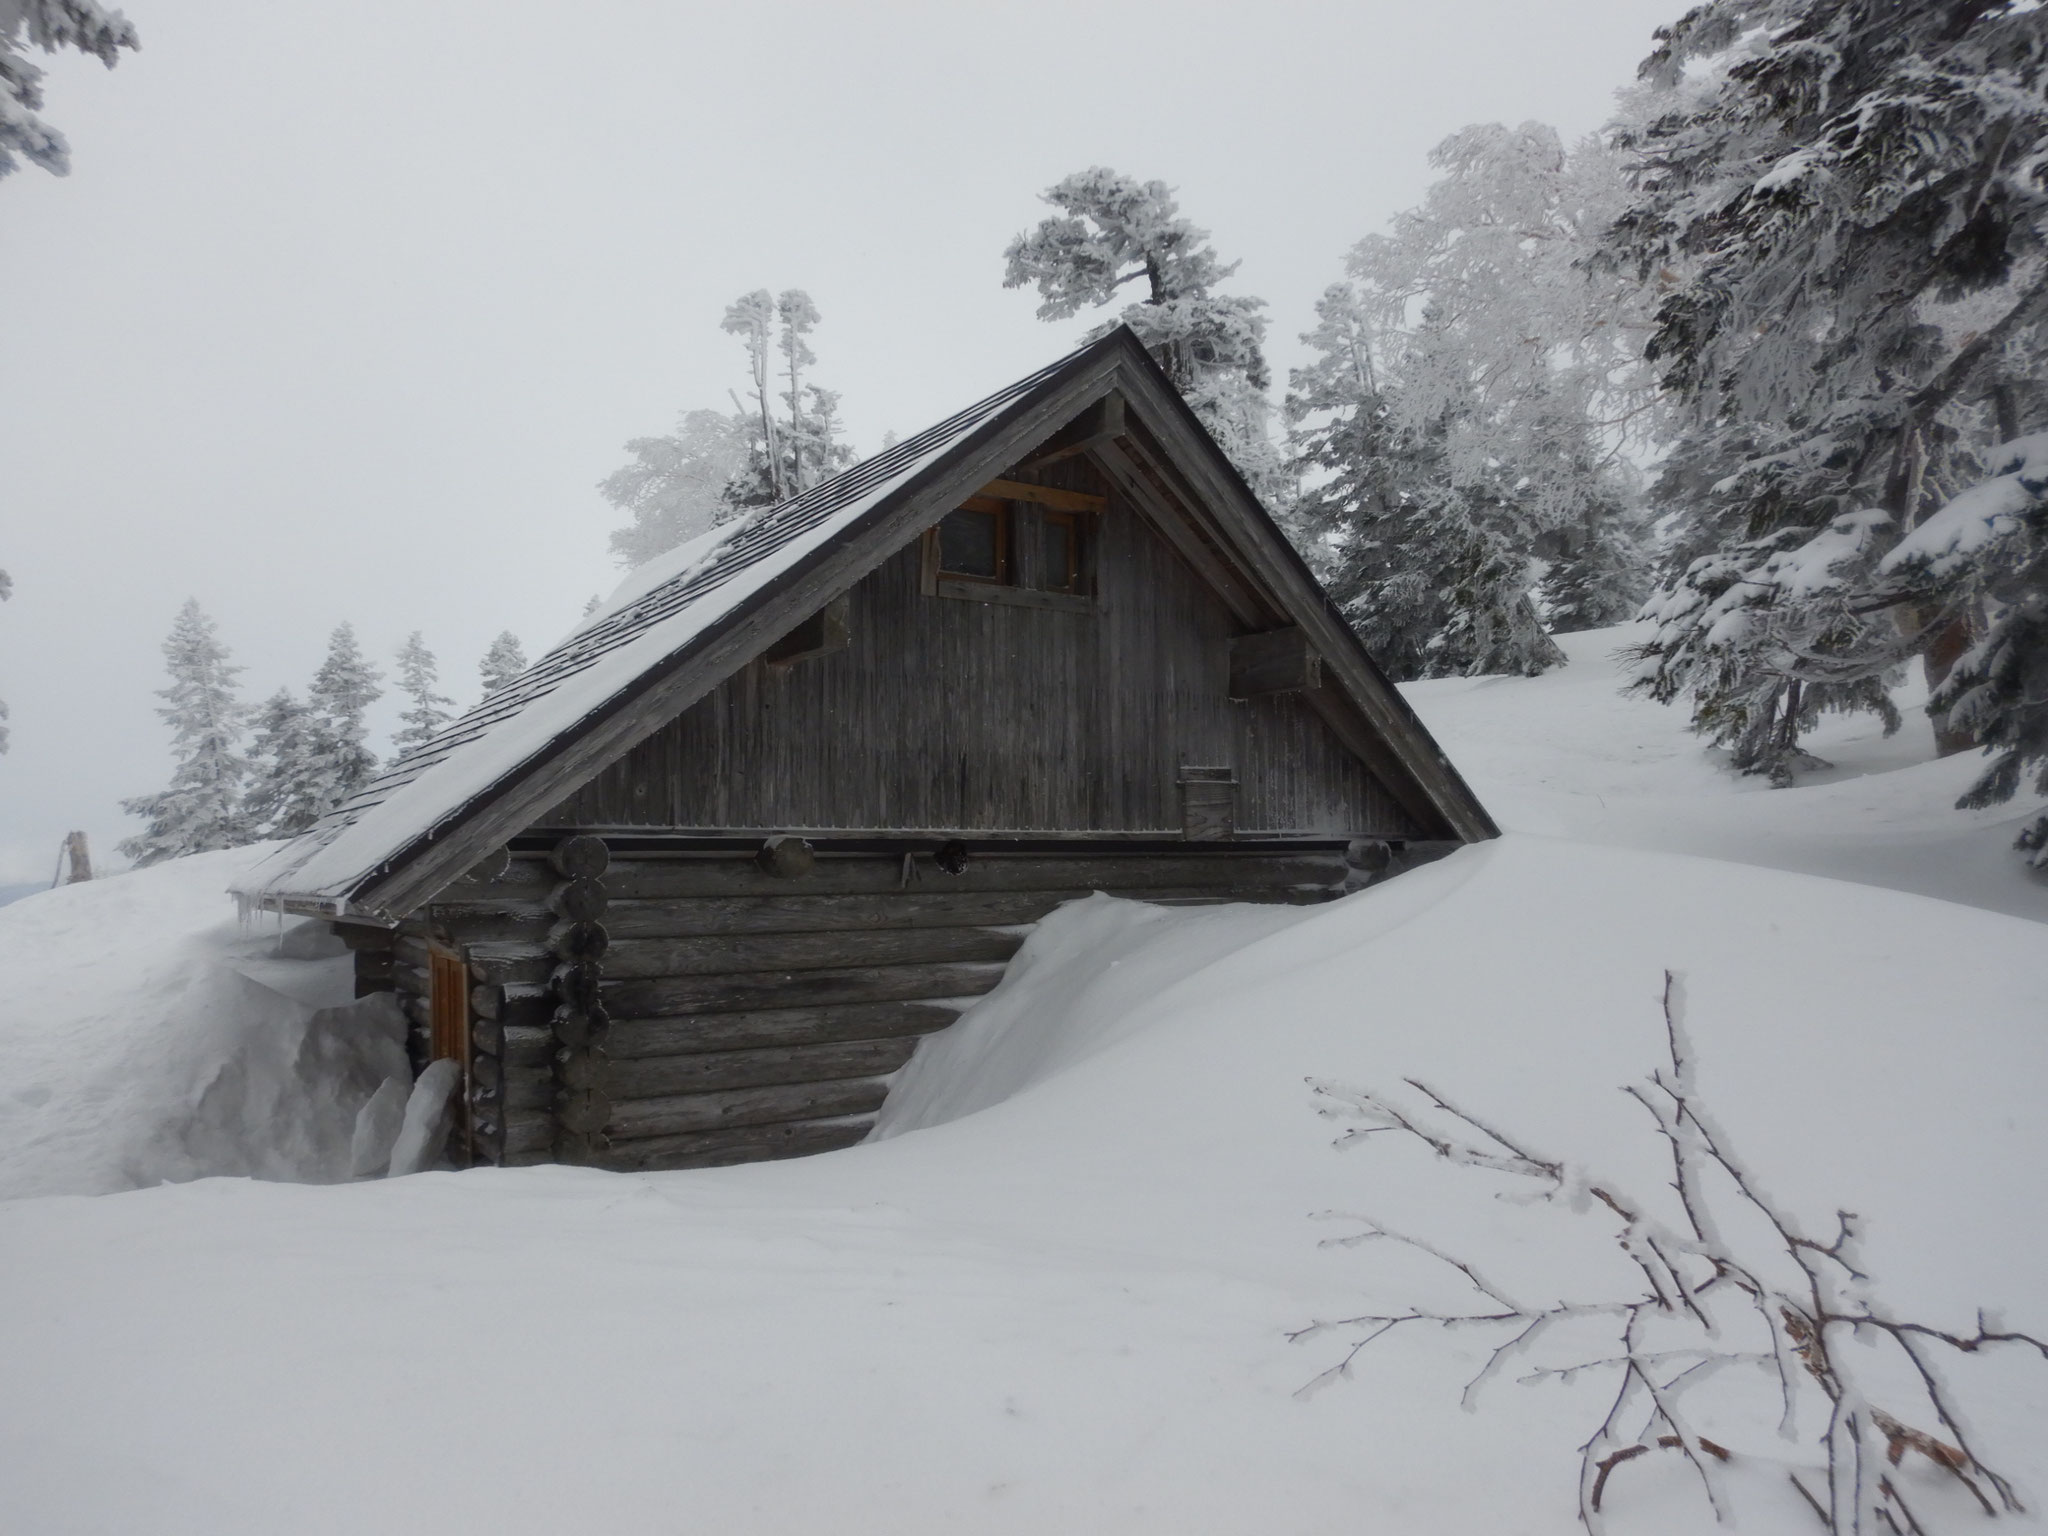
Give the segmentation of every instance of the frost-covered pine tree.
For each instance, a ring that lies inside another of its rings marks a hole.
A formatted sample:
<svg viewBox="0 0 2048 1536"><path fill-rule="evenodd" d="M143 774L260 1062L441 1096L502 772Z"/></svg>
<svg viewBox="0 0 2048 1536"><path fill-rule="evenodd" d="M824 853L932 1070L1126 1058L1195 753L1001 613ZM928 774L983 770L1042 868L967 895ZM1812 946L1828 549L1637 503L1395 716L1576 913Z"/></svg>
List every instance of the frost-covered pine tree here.
<svg viewBox="0 0 2048 1536"><path fill-rule="evenodd" d="M1964 809L2008 802L2028 778L2034 792L2048 796L2048 432L2009 442L1986 459L1993 476L1959 495L1901 540L1884 559L1881 578L1937 594L1943 610L1979 612L1981 634L1950 670L1932 701L1991 755L1990 765L1957 804ZM2025 828L2017 842L2036 868L2048 869L2048 815Z"/></svg>
<svg viewBox="0 0 2048 1536"><path fill-rule="evenodd" d="M484 698L488 698L511 684L526 670L528 664L517 636L508 630L497 636L479 663L479 670Z"/></svg>
<svg viewBox="0 0 2048 1536"><path fill-rule="evenodd" d="M408 706L401 716L401 727L393 736L393 749L401 755L430 739L452 718L452 699L437 692L438 668L435 657L425 645L422 632L416 630L410 634L397 655L397 677L399 688L408 700Z"/></svg>
<svg viewBox="0 0 2048 1536"><path fill-rule="evenodd" d="M1999 439L1986 398L2013 376L2039 378L2048 284L2042 237L2048 218L2048 12L1987 0L1905 5L1856 0L1708 0L1663 33L1642 74L1671 93L1670 106L1623 130L1636 188L1609 241L1609 259L1661 290L1648 350L1686 429L1653 495L1686 556L1645 611L1659 626L1639 654L1636 687L1658 698L1690 697L1698 729L1738 746L1739 765L1784 783L1799 760L1798 734L1821 709L1889 709L1884 676L1904 655L1925 655L1939 705L1947 661L1967 644L1966 615L1849 590L1881 567L1886 548L1977 477L1979 446ZM1937 737L1946 751L1964 743L1937 713ZM1853 557L1834 558L1851 532L1861 542Z"/></svg>
<svg viewBox="0 0 2048 1536"><path fill-rule="evenodd" d="M342 803L366 783L376 769L377 759L367 746L367 710L381 695L381 675L363 656L351 625L345 621L332 632L328 653L307 691L316 737L315 768L310 793L323 812Z"/></svg>
<svg viewBox="0 0 2048 1536"><path fill-rule="evenodd" d="M784 290L777 298L778 349L783 359L789 415L790 494L798 494L824 477L821 464L808 463L802 371L817 361L806 339L821 319L815 303L803 289Z"/></svg>
<svg viewBox="0 0 2048 1536"><path fill-rule="evenodd" d="M1105 167L1094 167L1063 179L1040 196L1060 212L1014 238L1006 249L1005 287L1035 286L1041 298L1037 317L1052 322L1116 302L1126 285L1143 282L1143 297L1123 307L1116 319L1135 331L1255 491L1271 506L1283 507L1288 489L1287 475L1268 429L1270 373L1263 351L1264 300L1214 292L1238 267L1220 262L1205 231L1181 216L1171 188L1161 181L1139 182Z"/></svg>
<svg viewBox="0 0 2048 1536"><path fill-rule="evenodd" d="M637 565L695 537L733 514L725 496L726 488L746 462L751 421L744 413L703 409L685 412L673 434L632 439L624 446L633 459L600 482L598 489L610 504L633 519L610 535L610 547L623 565Z"/></svg>
<svg viewBox="0 0 2048 1536"><path fill-rule="evenodd" d="M286 689L279 690L254 711L250 774L244 802L251 838L289 838L308 830L329 807L325 797L327 776L322 756L325 739L311 708Z"/></svg>
<svg viewBox="0 0 2048 1536"><path fill-rule="evenodd" d="M98 58L108 69L116 66L120 49L137 50L141 44L133 26L118 9L108 10L92 0L0 0L0 179L18 169L24 159L56 175L69 174L69 147L64 135L36 115L44 105L42 86L43 70L29 62L23 50L32 46L49 53L68 47Z"/></svg>
<svg viewBox="0 0 2048 1536"><path fill-rule="evenodd" d="M728 306L720 328L740 338L747 352L751 384L751 407L741 407L740 414L749 416L749 442L742 466L723 492L729 518L749 508L778 503L790 495L782 436L775 409L771 375L775 322L775 299L768 289L759 289L742 296Z"/></svg>
<svg viewBox="0 0 2048 1536"><path fill-rule="evenodd" d="M1318 326L1303 337L1317 355L1311 363L1292 372L1286 406L1300 490L1291 514L1291 528L1332 596L1381 666L1399 680L1445 675L1540 671L1562 659L1530 603L1531 557L1508 542L1494 524L1481 489L1452 483L1441 435L1405 421L1381 376L1372 332L1355 287L1342 283L1327 289L1317 305Z"/></svg>
<svg viewBox="0 0 2048 1536"><path fill-rule="evenodd" d="M157 712L172 729L175 766L169 786L162 792L121 801L123 811L146 820L145 830L119 844L119 851L141 866L193 853L236 846L249 840L242 800L248 763L241 750L246 714L236 697L236 680L242 669L229 663L229 650L218 640L215 627L194 599L186 601L162 649L172 684L158 694L167 704Z"/></svg>
<svg viewBox="0 0 2048 1536"><path fill-rule="evenodd" d="M792 288L771 299L766 289L744 296L729 307L723 328L741 337L747 348L754 393L748 424L749 438L743 463L729 481L723 496L728 517L793 496L825 479L851 462L851 450L838 441L838 394L803 382L804 371L817 361L807 341L822 317L806 291ZM782 358L781 386L772 385L770 348ZM777 414L778 401L788 414Z"/></svg>
<svg viewBox="0 0 2048 1536"><path fill-rule="evenodd" d="M1468 126L1436 146L1429 159L1439 175L1421 204L1396 216L1388 233L1366 236L1347 255L1346 267L1376 350L1396 427L1437 443L1444 502L1465 504L1496 539L1527 558L1548 624L1561 632L1615 623L1633 614L1648 584L1647 526L1627 452L1649 447L1657 420L1655 380L1639 357L1649 313L1638 284L1586 264L1621 204L1625 188L1616 154L1596 139L1568 149L1546 124Z"/></svg>

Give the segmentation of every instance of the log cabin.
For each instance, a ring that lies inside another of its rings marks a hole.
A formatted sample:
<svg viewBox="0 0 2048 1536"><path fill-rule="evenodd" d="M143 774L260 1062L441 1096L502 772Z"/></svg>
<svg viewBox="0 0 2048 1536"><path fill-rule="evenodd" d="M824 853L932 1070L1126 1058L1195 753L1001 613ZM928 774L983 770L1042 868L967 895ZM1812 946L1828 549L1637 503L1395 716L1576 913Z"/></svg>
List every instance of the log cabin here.
<svg viewBox="0 0 2048 1536"><path fill-rule="evenodd" d="M354 952L359 994L389 989L410 1021L414 1069L452 1057L462 1081L449 1151L459 1166L557 1161L631 1170L703 1166L837 1149L861 1140L918 1043L995 985L1032 924L1062 902L1094 891L1164 902L1328 900L1497 829L1136 336L1122 328L839 475L644 565L563 643L243 877L244 904L329 921Z"/></svg>

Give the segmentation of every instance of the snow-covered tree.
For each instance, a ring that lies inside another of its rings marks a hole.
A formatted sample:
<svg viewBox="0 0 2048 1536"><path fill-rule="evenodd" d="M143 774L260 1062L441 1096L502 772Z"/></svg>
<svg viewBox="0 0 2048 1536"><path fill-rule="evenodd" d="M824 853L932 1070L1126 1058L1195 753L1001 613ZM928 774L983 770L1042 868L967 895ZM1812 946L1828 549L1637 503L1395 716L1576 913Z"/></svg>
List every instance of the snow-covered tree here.
<svg viewBox="0 0 2048 1536"><path fill-rule="evenodd" d="M1569 151L1548 125L1471 125L1438 144L1429 158L1439 175L1420 205L1396 216L1390 232L1362 238L1345 263L1378 353L1396 426L1439 440L1446 488L1488 508L1493 533L1543 571L1539 591L1553 629L1578 629L1613 623L1632 614L1647 585L1646 524L1627 450L1648 447L1658 420L1656 381L1640 360L1649 309L1633 279L1587 266L1626 192L1617 155L1602 142L1588 139Z"/></svg>
<svg viewBox="0 0 2048 1536"><path fill-rule="evenodd" d="M747 347L754 388L753 410L739 413L747 419L748 440L743 463L725 488L726 517L783 500L821 482L852 461L851 449L838 441L838 394L803 382L803 372L817 361L807 339L822 317L806 291L792 288L772 299L765 288L743 297L728 309L724 328L740 336ZM769 347L782 357L782 385L778 398L788 415L777 415L778 393L771 388Z"/></svg>
<svg viewBox="0 0 2048 1536"><path fill-rule="evenodd" d="M1115 321L1132 327L1252 487L1271 506L1286 500L1287 478L1268 429L1270 375L1263 351L1263 300L1214 292L1239 265L1220 262L1205 231L1181 216L1171 188L1161 181L1139 182L1105 167L1094 167L1063 179L1040 196L1060 212L1014 238L1006 249L1005 287L1035 286L1041 298L1037 317L1052 322L1117 302L1126 285L1143 281L1145 296L1123 307Z"/></svg>
<svg viewBox="0 0 2048 1536"><path fill-rule="evenodd" d="M242 798L248 763L241 750L246 714L236 697L236 681L242 669L229 663L229 651L217 638L215 626L195 600L187 600L162 648L172 685L158 693L167 704L157 712L172 729L175 766L169 786L162 792L121 801L123 811L146 820L145 830L120 844L118 850L141 866L192 853L236 846L249 839Z"/></svg>
<svg viewBox="0 0 2048 1536"><path fill-rule="evenodd" d="M1993 477L1963 492L1906 536L1884 559L1882 577L1936 594L1944 614L1971 610L1983 615L1980 635L1948 672L1933 702L1991 755L1991 764L1958 803L1964 809L2003 803L2015 794L2031 770L2033 790L2048 796L2048 432L2013 441L1987 457ZM2036 867L2048 868L2048 815L2023 831L2019 844Z"/></svg>
<svg viewBox="0 0 2048 1536"><path fill-rule="evenodd" d="M729 485L726 495L730 508L775 504L789 495L783 445L774 407L770 353L774 344L775 302L769 290L759 289L742 296L728 306L720 328L741 338L747 352L752 388L750 416L751 439L745 464Z"/></svg>
<svg viewBox="0 0 2048 1536"><path fill-rule="evenodd" d="M783 357L789 417L790 465L789 491L797 495L824 476L807 463L802 371L817 361L806 339L822 317L806 291L791 288L782 292L777 298L778 349Z"/></svg>
<svg viewBox="0 0 2048 1536"><path fill-rule="evenodd" d="M324 736L311 709L287 689L280 689L254 712L250 775L244 805L252 838L290 838L309 829L330 806L325 797L327 776L322 758Z"/></svg>
<svg viewBox="0 0 2048 1536"><path fill-rule="evenodd" d="M706 531L733 514L724 491L745 463L751 423L747 415L703 409L686 412L671 435L631 439L625 446L633 460L600 482L599 491L615 508L630 515L632 522L610 534L611 549L624 565L637 565Z"/></svg>
<svg viewBox="0 0 2048 1536"><path fill-rule="evenodd" d="M526 670L528 664L517 636L508 630L496 637L479 664L483 694L487 698L508 686Z"/></svg>
<svg viewBox="0 0 2048 1536"><path fill-rule="evenodd" d="M1973 445L1998 440L1985 400L2016 378L2041 378L2042 322L2048 315L2048 79L2048 13L1992 0L1907 6L1856 0L1708 0L1666 31L1642 74L1673 92L1671 107L1623 130L1636 190L1610 236L1610 259L1662 292L1648 349L1686 429L1654 496L1677 525L1684 561L1651 604L1660 622L1639 684L1659 697L1691 696L1699 728L1715 733L1734 709L1749 739L1774 743L1748 766L1782 779L1796 760L1798 730L1816 708L1878 707L1870 679L1893 639L1927 656L1938 702L1945 663L1965 638L1910 604L1882 619L1823 584L1811 591L1824 610L1845 607L1860 623L1787 615L1718 632L1719 607L1681 594L1710 584L1701 557L1751 570L1874 510L1887 521L1865 523L1876 556L1977 476ZM1943 747L1962 743L1937 715ZM1803 632L1819 649L1779 643ZM1806 600L1786 587L1780 606Z"/></svg>
<svg viewBox="0 0 2048 1536"><path fill-rule="evenodd" d="M0 178L16 170L24 159L56 175L69 174L69 147L64 135L36 115L44 105L41 68L30 63L22 50L33 45L49 54L67 47L98 57L107 68L115 67L120 49L137 50L140 45L136 30L118 9L108 10L92 0L0 0Z"/></svg>
<svg viewBox="0 0 2048 1536"><path fill-rule="evenodd" d="M452 718L452 699L437 692L438 668L435 657L425 645L422 632L416 630L410 634L397 656L397 676L399 689L408 698L408 706L401 716L401 728L393 735L393 747L400 755L430 739Z"/></svg>
<svg viewBox="0 0 2048 1536"><path fill-rule="evenodd" d="M372 776L378 761L367 745L367 710L381 695L381 674L363 657L351 625L344 621L332 633L328 652L307 691L316 735L315 774L310 793L323 812L345 801Z"/></svg>
<svg viewBox="0 0 2048 1536"><path fill-rule="evenodd" d="M1342 283L1327 289L1317 305L1318 326L1303 337L1317 356L1291 374L1287 408L1300 490L1290 515L1290 530L1307 551L1326 587L1379 663L1396 679L1500 672L1535 673L1562 660L1530 601L1531 557L1506 539L1489 503L1490 491L1473 476L1454 484L1440 429L1404 421L1381 378L1372 331L1355 288Z"/></svg>

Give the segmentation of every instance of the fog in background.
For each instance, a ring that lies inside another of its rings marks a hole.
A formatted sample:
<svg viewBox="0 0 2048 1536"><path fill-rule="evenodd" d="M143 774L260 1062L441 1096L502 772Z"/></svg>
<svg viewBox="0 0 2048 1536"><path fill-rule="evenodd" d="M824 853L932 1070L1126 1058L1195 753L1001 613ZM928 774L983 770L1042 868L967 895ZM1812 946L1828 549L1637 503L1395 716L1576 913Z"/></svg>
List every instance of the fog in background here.
<svg viewBox="0 0 2048 1536"><path fill-rule="evenodd" d="M1091 163L1177 185L1184 211L1242 268L1225 290L1265 297L1279 382L1348 246L1423 194L1430 146L1469 121L1544 119L1571 137L1594 128L1680 0L1453 3L754 5L428 0L405 4L131 0L144 48L111 71L73 54L49 58L47 117L72 140L69 179L28 168L0 182L0 558L17 588L0 612L0 696L12 707L13 747L0 761L0 884L49 877L65 830L86 828L103 865L136 826L117 800L161 788L170 769L159 646L184 598L197 597L244 668L244 699L304 686L344 618L385 672L407 632L421 628L460 707L475 701L477 658L508 627L538 656L620 575L605 542L619 518L594 491L629 437L668 431L683 409L724 406L744 377L740 344L717 328L726 303L751 288L805 287L822 310L814 381L841 391L851 443L865 455L1055 357L1094 322L1039 323L1033 293L1001 288L1003 244L1045 213L1038 191Z"/></svg>

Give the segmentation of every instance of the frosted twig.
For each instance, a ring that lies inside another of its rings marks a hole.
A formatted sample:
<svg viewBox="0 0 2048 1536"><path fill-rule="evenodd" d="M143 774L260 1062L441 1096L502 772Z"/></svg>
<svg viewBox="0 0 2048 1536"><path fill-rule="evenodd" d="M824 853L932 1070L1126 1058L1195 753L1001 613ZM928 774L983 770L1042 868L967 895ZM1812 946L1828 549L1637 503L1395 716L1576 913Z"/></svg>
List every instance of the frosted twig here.
<svg viewBox="0 0 2048 1536"><path fill-rule="evenodd" d="M2023 1508L2010 1482L1978 1460L1960 1404L1935 1363L1940 1346L1970 1355L1995 1346L2019 1347L2048 1361L2048 1339L1977 1315L1975 1332L1963 1333L1889 1315L1875 1300L1861 1257L1857 1214L1837 1209L1832 1238L1811 1237L1770 1198L1703 1105L1695 1079L1697 1054L1686 1028L1686 989L1680 973L1666 971L1662 999L1666 1066L1625 1091L1647 1115L1670 1160L1671 1185L1686 1222L1668 1226L1609 1182L1566 1173L1565 1161L1546 1159L1417 1078L1404 1080L1441 1119L1434 1125L1374 1093L1318 1083L1317 1093L1367 1122L1353 1138L1391 1131L1412 1136L1448 1162L1540 1181L1539 1203L1565 1205L1562 1195L1583 1193L1610 1215L1613 1236L1640 1276L1641 1291L1527 1306L1468 1258L1424 1238L1354 1215L1362 1230L1331 1241L1344 1247L1386 1238L1458 1272L1496 1311L1367 1314L1302 1329L1288 1336L1298 1341L1338 1326L1366 1330L1304 1393L1349 1373L1360 1352L1402 1323L1429 1323L1446 1330L1485 1325L1511 1330L1464 1386L1460 1401L1469 1410L1510 1361L1529 1355L1565 1319L1602 1318L1619 1322L1619 1349L1524 1371L1518 1382L1570 1381L1585 1370L1618 1369L1620 1379L1606 1413L1580 1449L1580 1518L1599 1536L1603 1495L1615 1469L1659 1447L1683 1452L1719 1519L1728 1515L1716 1467L1732 1453L1689 1428L1684 1398L1699 1382L1731 1365L1767 1367L1774 1379L1778 1433L1793 1436L1802 1391L1817 1391L1828 1403L1826 1506L1793 1474L1793 1487L1835 1536L1926 1536L1887 1468L1914 1450L1957 1477L1988 1516ZM1832 1349L1842 1330L1888 1341L1913 1365L1923 1407L1954 1443L1925 1433L1868 1401L1861 1383L1863 1351ZM1768 1342L1768 1348L1732 1348L1703 1297L1723 1281L1743 1293ZM1638 1329L1647 1314L1696 1332L1697 1340L1652 1350L1640 1348ZM1724 1234L1716 1206L1738 1200L1764 1221L1740 1223L1741 1243ZM1640 1432L1624 1434L1642 1409Z"/></svg>

